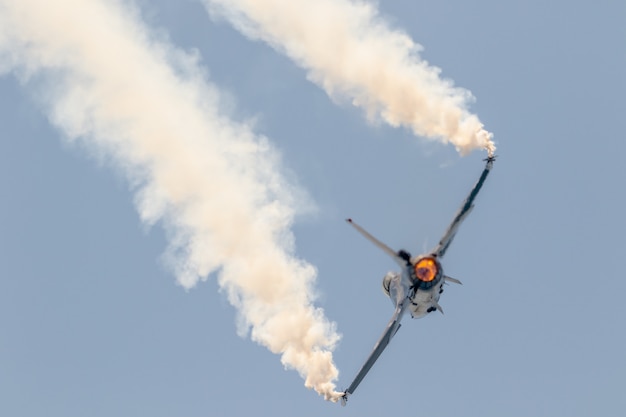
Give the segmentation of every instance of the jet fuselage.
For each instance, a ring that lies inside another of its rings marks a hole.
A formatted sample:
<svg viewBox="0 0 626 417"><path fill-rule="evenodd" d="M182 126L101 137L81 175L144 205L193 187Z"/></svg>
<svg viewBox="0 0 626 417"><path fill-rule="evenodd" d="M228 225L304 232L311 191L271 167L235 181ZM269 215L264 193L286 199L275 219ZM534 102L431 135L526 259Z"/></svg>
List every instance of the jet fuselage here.
<svg viewBox="0 0 626 417"><path fill-rule="evenodd" d="M409 303L405 311L410 312L412 318L420 318L436 310L441 308L438 303L440 296L443 291L443 270L438 260L432 255L423 255L409 261L407 261L407 265L403 268L402 273L393 271L387 273L383 279L383 290L390 299L395 308L405 302Z"/></svg>

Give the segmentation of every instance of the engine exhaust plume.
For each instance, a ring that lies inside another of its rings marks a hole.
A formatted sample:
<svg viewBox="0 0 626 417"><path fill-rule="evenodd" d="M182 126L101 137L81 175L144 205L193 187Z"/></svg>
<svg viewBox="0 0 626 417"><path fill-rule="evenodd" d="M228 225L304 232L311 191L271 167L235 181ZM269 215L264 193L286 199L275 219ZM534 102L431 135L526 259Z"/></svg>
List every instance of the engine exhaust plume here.
<svg viewBox="0 0 626 417"><path fill-rule="evenodd" d="M375 5L361 0L203 0L211 15L225 17L250 38L263 40L288 56L307 71L309 79L320 86L334 99L349 98L354 105L363 109L371 121L381 119L391 125L409 127L415 134L453 144L462 155L483 147L492 157L495 149L491 133L485 130L479 119L467 110L468 103L474 99L469 91L453 86L453 82L440 78L440 68L431 66L419 56L420 46L404 33L391 27L380 17Z"/></svg>
<svg viewBox="0 0 626 417"><path fill-rule="evenodd" d="M169 234L169 247L166 253L180 285L189 289L213 273L218 275L219 284L238 311L239 330L281 357L283 365L299 372L306 384L328 399L337 400L333 385L338 373L333 363L332 352L339 338L334 324L326 319L322 310L314 306L313 286L316 278L314 267L295 256L290 226L299 207L294 196L298 191L281 172L279 155L266 139L254 135L248 126L231 121L219 112L220 96L215 87L209 84L195 56L177 49L145 28L138 11L115 0L56 0L54 6L46 7L38 0L0 0L0 71L12 72L29 88L34 89L50 119L69 140L78 141L122 171L135 191L135 201L141 219L147 224L162 223Z"/></svg>

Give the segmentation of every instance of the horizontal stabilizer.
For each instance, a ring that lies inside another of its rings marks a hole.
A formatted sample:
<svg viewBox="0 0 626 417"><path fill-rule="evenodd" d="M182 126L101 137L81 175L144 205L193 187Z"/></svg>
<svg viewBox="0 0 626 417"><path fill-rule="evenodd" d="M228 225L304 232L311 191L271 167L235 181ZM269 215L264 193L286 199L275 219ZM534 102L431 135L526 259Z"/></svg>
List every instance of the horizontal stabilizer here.
<svg viewBox="0 0 626 417"><path fill-rule="evenodd" d="M456 284L463 285L462 282L456 279L446 275L445 274L444 279L447 282L452 282Z"/></svg>

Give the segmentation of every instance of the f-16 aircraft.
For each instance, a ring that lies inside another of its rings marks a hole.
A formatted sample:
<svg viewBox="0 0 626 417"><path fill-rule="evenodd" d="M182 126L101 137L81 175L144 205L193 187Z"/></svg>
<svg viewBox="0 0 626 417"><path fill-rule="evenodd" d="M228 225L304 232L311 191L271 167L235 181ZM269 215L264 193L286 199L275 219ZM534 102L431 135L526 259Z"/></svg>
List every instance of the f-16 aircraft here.
<svg viewBox="0 0 626 417"><path fill-rule="evenodd" d="M349 387L344 391L341 400L342 405L346 405L349 396L353 394L356 389L401 326L400 322L405 313L410 313L412 318L420 318L436 310L444 312L438 302L445 282L462 283L458 280L443 274L441 261L457 232L460 225L467 217L473 208L475 199L490 171L496 156L490 156L485 159L486 165L478 181L474 186L436 247L428 253L417 256L413 256L405 250L395 251L374 237L351 219L346 219L356 230L395 260L402 268L402 272L389 272L384 276L382 284L384 292L391 300L395 307L395 311L384 332L376 344L372 352Z"/></svg>

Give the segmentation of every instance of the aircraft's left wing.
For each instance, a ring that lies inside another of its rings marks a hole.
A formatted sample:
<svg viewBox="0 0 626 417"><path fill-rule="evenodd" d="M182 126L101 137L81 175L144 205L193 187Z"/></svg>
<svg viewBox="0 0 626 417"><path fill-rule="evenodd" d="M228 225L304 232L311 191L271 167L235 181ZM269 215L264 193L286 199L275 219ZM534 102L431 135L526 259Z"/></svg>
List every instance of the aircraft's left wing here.
<svg viewBox="0 0 626 417"><path fill-rule="evenodd" d="M486 159L486 165L479 179L469 194L441 239L438 245L433 251L438 257L443 257L451 243L460 225L469 214L474 206L474 201L489 173L493 166L493 162L495 161L495 156L491 156Z"/></svg>
<svg viewBox="0 0 626 417"><path fill-rule="evenodd" d="M383 334L376 344L372 352L366 361L349 387L344 391L344 395L342 397L342 403L344 406L349 395L353 394L354 392L376 361L401 326L400 321L408 304L408 300L405 300L402 304L397 307Z"/></svg>

